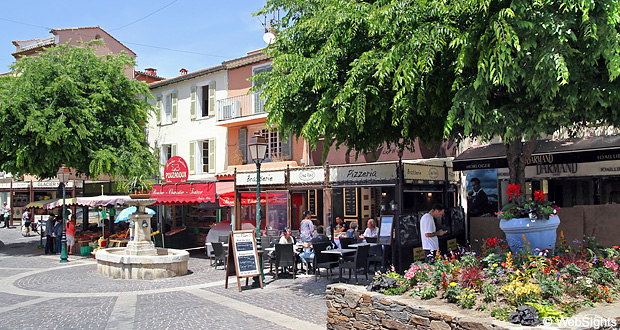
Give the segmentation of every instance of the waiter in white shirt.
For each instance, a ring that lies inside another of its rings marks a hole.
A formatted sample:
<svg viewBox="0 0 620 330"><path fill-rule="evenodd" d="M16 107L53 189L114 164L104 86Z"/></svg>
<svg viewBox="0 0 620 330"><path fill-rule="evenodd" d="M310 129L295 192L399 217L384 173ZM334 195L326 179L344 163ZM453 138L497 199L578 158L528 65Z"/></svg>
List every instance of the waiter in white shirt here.
<svg viewBox="0 0 620 330"><path fill-rule="evenodd" d="M436 228L434 218L440 218L443 216L445 209L441 204L434 204L431 210L422 217L420 221L420 226L422 246L424 250L426 256L425 261L428 262L430 258L429 255L432 256L435 251L439 250L439 245L438 236L441 236L448 232L441 229L436 232Z"/></svg>

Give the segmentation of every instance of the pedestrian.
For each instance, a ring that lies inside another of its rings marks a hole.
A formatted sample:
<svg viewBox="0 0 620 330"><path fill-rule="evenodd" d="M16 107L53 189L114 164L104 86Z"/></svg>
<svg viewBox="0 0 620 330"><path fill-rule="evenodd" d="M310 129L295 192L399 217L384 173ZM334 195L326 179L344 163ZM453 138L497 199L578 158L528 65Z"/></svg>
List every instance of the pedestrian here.
<svg viewBox="0 0 620 330"><path fill-rule="evenodd" d="M4 214L3 210L4 208L3 206L0 210L0 226L4 227ZM6 203L7 202L3 203L6 204Z"/></svg>
<svg viewBox="0 0 620 330"><path fill-rule="evenodd" d="M74 238L75 236L75 215L74 217L73 215L71 220L67 222L66 227L66 234L67 246L68 254L74 254L73 249L74 244L75 240Z"/></svg>
<svg viewBox="0 0 620 330"><path fill-rule="evenodd" d="M31 224L30 213L28 210L25 210L22 214L22 223L24 234L24 236L29 237L30 235L30 228Z"/></svg>
<svg viewBox="0 0 620 330"><path fill-rule="evenodd" d="M304 218L300 224L300 233L301 241L304 242L308 242L312 239L314 230L314 224L310 218L311 218L311 212L307 210L304 214Z"/></svg>
<svg viewBox="0 0 620 330"><path fill-rule="evenodd" d="M63 227L62 223L62 219L63 218L59 217L55 220L57 221L53 228L53 234L56 240L56 246L55 253L61 253L61 242Z"/></svg>
<svg viewBox="0 0 620 330"><path fill-rule="evenodd" d="M3 206L2 211L4 218L4 228L11 228L9 227L10 217L11 211L9 205L8 207L7 202L4 202Z"/></svg>
<svg viewBox="0 0 620 330"><path fill-rule="evenodd" d="M443 235L448 232L441 229L436 232L436 228L434 218L441 218L443 215L445 210L443 206L439 204L434 204L431 210L422 217L420 221L420 226L422 246L426 256L425 262L429 262L431 260L432 256L435 251L439 250L439 242L437 237Z"/></svg>
<svg viewBox="0 0 620 330"><path fill-rule="evenodd" d="M45 246L45 254L55 254L55 252L53 242L53 227L55 223L55 215L51 214L48 218L45 224L46 245Z"/></svg>

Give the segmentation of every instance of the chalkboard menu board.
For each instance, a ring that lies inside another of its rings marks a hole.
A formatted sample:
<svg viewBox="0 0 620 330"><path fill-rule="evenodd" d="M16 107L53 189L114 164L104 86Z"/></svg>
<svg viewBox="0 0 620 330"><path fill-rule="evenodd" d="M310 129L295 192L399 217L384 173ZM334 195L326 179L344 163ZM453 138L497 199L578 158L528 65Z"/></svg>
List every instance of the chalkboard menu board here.
<svg viewBox="0 0 620 330"><path fill-rule="evenodd" d="M226 276L225 287L228 288L228 276L236 276L240 292L241 290L240 278L259 276L261 289L263 286L256 244L253 230L243 230L241 231L234 231L230 233L229 238L228 258L226 268Z"/></svg>
<svg viewBox="0 0 620 330"><path fill-rule="evenodd" d="M351 188L344 188L344 216L347 217L357 217L357 188L353 187Z"/></svg>
<svg viewBox="0 0 620 330"><path fill-rule="evenodd" d="M392 228L394 219L394 215L383 215L380 219L380 224L379 235L377 243L383 245L391 245L392 232Z"/></svg>
<svg viewBox="0 0 620 330"><path fill-rule="evenodd" d="M317 205L316 204L316 190L309 190L308 193L308 209L314 217L315 216L316 216Z"/></svg>

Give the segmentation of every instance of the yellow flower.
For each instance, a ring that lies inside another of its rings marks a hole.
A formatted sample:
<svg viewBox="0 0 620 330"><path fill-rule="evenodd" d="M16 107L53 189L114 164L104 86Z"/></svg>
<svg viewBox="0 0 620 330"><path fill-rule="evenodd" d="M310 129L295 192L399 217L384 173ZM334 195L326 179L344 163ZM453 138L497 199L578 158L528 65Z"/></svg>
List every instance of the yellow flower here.
<svg viewBox="0 0 620 330"><path fill-rule="evenodd" d="M495 263L494 262L493 267L498 267L498 265L499 264Z"/></svg>
<svg viewBox="0 0 620 330"><path fill-rule="evenodd" d="M456 299L460 299L460 296L456 296Z"/></svg>
<svg viewBox="0 0 620 330"><path fill-rule="evenodd" d="M457 283L453 282L452 281L449 285L452 287L456 287L457 285Z"/></svg>
<svg viewBox="0 0 620 330"><path fill-rule="evenodd" d="M469 294L468 298L470 299L473 298L473 294Z"/></svg>

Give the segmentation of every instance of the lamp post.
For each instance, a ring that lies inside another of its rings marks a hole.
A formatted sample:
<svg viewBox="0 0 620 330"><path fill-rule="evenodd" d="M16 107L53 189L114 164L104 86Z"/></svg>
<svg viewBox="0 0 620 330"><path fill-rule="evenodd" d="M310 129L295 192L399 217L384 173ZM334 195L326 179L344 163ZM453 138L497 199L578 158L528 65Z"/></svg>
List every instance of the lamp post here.
<svg viewBox="0 0 620 330"><path fill-rule="evenodd" d="M260 243L261 232L260 227L261 229L260 200L261 195L260 188L260 174L261 162L265 159L267 147L266 139L257 131L250 139L248 145L250 153L252 159L256 165L257 171L257 181L256 216L256 229L257 245L259 249L261 248Z"/></svg>
<svg viewBox="0 0 620 330"><path fill-rule="evenodd" d="M58 169L57 176L58 180L62 183L63 191L63 196L62 219L62 228L61 249L60 262L63 263L68 262L68 258L66 242L66 228L65 211L66 213L65 199L66 195L65 184L69 179L70 174L70 170L64 164Z"/></svg>

